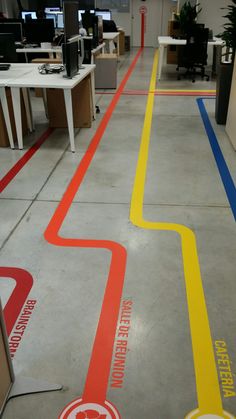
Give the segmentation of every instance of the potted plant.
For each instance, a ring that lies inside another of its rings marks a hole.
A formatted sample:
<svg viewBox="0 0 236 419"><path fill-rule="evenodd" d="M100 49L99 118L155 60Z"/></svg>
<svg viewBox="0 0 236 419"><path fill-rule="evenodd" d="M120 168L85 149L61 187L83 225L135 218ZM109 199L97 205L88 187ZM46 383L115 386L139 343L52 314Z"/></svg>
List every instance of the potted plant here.
<svg viewBox="0 0 236 419"><path fill-rule="evenodd" d="M197 16L201 11L203 9L197 9L200 4L200 3L194 5L191 5L190 1L186 1L181 8L180 13L175 15L175 19L179 22L181 36L186 39L186 37L191 30L192 26L196 23Z"/></svg>
<svg viewBox="0 0 236 419"><path fill-rule="evenodd" d="M231 4L226 7L221 9L229 11L223 17L229 20L223 26L224 30L220 35L216 35L225 41L226 48L226 52L221 56L221 61L218 66L217 70L216 89L216 101L215 116L217 124L224 124L226 123L228 108L231 85L233 70L233 66L235 54L236 46L236 0L231 0Z"/></svg>

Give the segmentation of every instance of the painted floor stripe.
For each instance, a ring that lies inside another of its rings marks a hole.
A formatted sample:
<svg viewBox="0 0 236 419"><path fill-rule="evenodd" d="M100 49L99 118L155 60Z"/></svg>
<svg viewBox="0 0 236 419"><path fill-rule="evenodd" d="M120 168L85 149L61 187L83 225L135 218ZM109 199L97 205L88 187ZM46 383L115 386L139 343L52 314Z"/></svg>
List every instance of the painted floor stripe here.
<svg viewBox="0 0 236 419"><path fill-rule="evenodd" d="M31 146L17 162L0 181L0 193L4 190L20 171L28 162L33 156L36 152L51 134L53 131L53 129L49 127L35 143L33 146Z"/></svg>
<svg viewBox="0 0 236 419"><path fill-rule="evenodd" d="M216 135L214 131L208 115L202 98L198 98L197 101L198 106L202 119L205 128L210 144L215 160L220 174L225 190L235 220L236 222L236 188L225 160L217 139Z"/></svg>
<svg viewBox="0 0 236 419"><path fill-rule="evenodd" d="M182 247L182 251L184 274L187 298L192 345L194 364L198 402L198 408L187 414L186 419L195 418L212 418L216 419L225 418L235 418L223 410L216 365L206 304L202 283L195 236L193 232L187 227L180 224L156 222L151 222L144 219L143 212L145 185L153 116L154 96L158 63L158 54L156 51L154 59L152 75L147 103L144 123L138 160L131 202L130 219L133 224L144 229L163 231L171 231L176 232L180 235Z"/></svg>
<svg viewBox="0 0 236 419"><path fill-rule="evenodd" d="M73 177L44 234L46 240L50 243L57 246L72 247L106 249L111 252L111 263L103 301L92 352L82 399L77 399L68 405L60 415L59 418L71 418L71 412L74 412L89 403L92 403L108 411L113 419L121 417L113 406L106 401L106 396L111 365L114 342L119 312L126 267L126 249L118 243L111 241L101 240L74 239L61 237L59 233L66 216L73 202L73 200L82 182L99 145L103 135L118 101L143 49L140 49L134 59L111 102L90 144Z"/></svg>
<svg viewBox="0 0 236 419"><path fill-rule="evenodd" d="M156 92L152 92L156 96L204 96L202 95L209 96L215 96L215 92L199 91L154 91ZM149 91L141 90L143 91L135 90L132 90L128 91L124 91L121 96L146 96L150 93ZM103 95L113 95L116 93L112 92L108 92L108 91L103 93Z"/></svg>
<svg viewBox="0 0 236 419"><path fill-rule="evenodd" d="M8 301L3 310L5 320L7 335L10 335L18 317L24 305L33 284L33 279L30 273L22 269L13 267L0 267L0 278L9 278L15 281L16 283L15 287Z"/></svg>

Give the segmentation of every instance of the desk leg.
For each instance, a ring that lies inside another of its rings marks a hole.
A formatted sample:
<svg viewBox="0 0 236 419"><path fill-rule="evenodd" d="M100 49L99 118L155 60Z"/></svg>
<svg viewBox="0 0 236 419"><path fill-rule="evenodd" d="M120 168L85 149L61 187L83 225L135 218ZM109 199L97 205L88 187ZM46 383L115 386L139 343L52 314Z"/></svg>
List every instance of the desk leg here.
<svg viewBox="0 0 236 419"><path fill-rule="evenodd" d="M91 97L93 113L93 119L96 120L96 109L95 92L95 77L94 72L93 70L90 77L91 83Z"/></svg>
<svg viewBox="0 0 236 419"><path fill-rule="evenodd" d="M114 45L113 41L109 41L109 53L112 54L113 52Z"/></svg>
<svg viewBox="0 0 236 419"><path fill-rule="evenodd" d="M45 116L46 114L47 119L49 119L48 104L47 103L47 93L45 88L42 89L43 99L44 106L45 112Z"/></svg>
<svg viewBox="0 0 236 419"><path fill-rule="evenodd" d="M120 38L118 35L117 40L117 55L119 58L120 54Z"/></svg>
<svg viewBox="0 0 236 419"><path fill-rule="evenodd" d="M159 48L159 56L158 71L158 80L162 79L161 78L162 69L164 56L164 45L160 45Z"/></svg>
<svg viewBox="0 0 236 419"><path fill-rule="evenodd" d="M20 88L14 87L12 87L11 90L12 99L14 116L15 118L15 122L17 135L18 145L19 149L23 149L23 141L22 130L21 111L20 91Z"/></svg>
<svg viewBox="0 0 236 419"><path fill-rule="evenodd" d="M12 132L10 119L9 117L8 104L7 102L5 89L6 88L2 87L0 89L0 99L2 106L3 113L6 125L8 136L11 148L14 149L14 144Z"/></svg>
<svg viewBox="0 0 236 419"><path fill-rule="evenodd" d="M22 91L23 97L26 113L27 121L27 125L30 132L33 132L34 128L32 113L32 110L30 98L30 94L29 89L26 88L22 88Z"/></svg>
<svg viewBox="0 0 236 419"><path fill-rule="evenodd" d="M73 114L72 103L72 99L71 90L69 89L64 89L64 95L66 112L68 125L69 134L71 149L72 152L75 152L74 133Z"/></svg>

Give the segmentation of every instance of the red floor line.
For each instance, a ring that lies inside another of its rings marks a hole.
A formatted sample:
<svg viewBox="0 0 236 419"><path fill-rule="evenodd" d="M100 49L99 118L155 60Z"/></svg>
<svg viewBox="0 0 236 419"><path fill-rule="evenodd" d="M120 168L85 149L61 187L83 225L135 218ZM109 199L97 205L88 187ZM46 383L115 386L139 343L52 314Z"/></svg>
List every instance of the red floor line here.
<svg viewBox="0 0 236 419"><path fill-rule="evenodd" d="M29 148L25 153L17 162L6 174L0 181L0 193L5 189L14 178L27 163L33 156L36 152L51 134L54 130L52 128L48 128L34 144L34 145Z"/></svg>
<svg viewBox="0 0 236 419"><path fill-rule="evenodd" d="M124 280L126 267L126 249L118 243L112 241L102 240L93 240L64 238L59 235L59 231L72 204L75 196L84 178L92 160L95 154L118 101L143 49L140 49L136 55L112 100L88 148L75 173L44 234L46 240L50 243L57 246L108 249L111 253L111 262L98 325L92 351L86 380L82 398L82 403L91 402L103 405L105 403L115 337Z"/></svg>
<svg viewBox="0 0 236 419"><path fill-rule="evenodd" d="M5 320L7 335L10 336L11 332L22 309L33 284L33 279L29 272L25 270L19 268L11 267L0 267L0 278L9 278L13 279L16 283L16 285L8 301L3 310Z"/></svg>

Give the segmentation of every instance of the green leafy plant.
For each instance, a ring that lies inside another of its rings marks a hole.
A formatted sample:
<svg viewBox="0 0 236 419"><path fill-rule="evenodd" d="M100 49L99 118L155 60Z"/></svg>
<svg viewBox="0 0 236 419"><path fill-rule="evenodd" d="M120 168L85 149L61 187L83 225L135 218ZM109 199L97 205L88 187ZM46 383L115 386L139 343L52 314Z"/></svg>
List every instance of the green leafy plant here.
<svg viewBox="0 0 236 419"><path fill-rule="evenodd" d="M228 20L230 21L223 25L224 30L221 34L217 35L219 37L225 41L226 45L226 47L231 48L232 48L233 52L234 56L235 55L236 45L236 0L232 0L232 4L231 4L224 8L220 8L223 10L228 10L228 13L222 17L229 19Z"/></svg>
<svg viewBox="0 0 236 419"><path fill-rule="evenodd" d="M186 35L191 29L194 24L195 24L197 16L201 11L202 9L197 10L200 3L199 3L193 6L191 5L190 1L186 1L183 5L180 11L179 15L175 15L175 19L179 22L180 28L182 35Z"/></svg>

